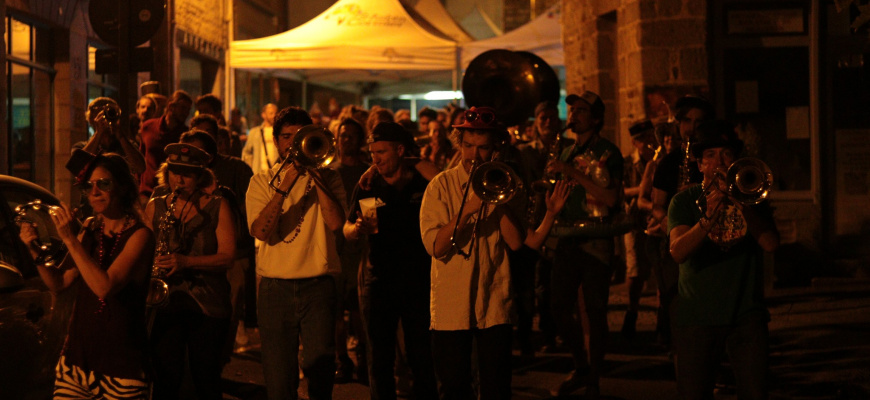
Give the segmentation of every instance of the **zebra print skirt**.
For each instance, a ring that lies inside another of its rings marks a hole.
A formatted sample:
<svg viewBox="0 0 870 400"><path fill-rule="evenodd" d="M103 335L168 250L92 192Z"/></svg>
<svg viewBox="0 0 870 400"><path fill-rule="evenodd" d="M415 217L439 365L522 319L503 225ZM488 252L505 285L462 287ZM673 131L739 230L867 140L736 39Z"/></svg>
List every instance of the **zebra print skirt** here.
<svg viewBox="0 0 870 400"><path fill-rule="evenodd" d="M135 399L148 400L150 384L143 379L132 379L116 378L85 370L77 366L68 364L62 355L56 367L56 376L53 399Z"/></svg>

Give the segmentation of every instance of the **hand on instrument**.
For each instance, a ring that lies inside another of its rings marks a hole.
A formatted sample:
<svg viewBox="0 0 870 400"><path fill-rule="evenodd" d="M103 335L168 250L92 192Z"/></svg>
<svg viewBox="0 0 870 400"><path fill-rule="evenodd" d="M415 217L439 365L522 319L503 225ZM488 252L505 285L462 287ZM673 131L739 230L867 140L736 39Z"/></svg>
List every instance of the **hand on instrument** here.
<svg viewBox="0 0 870 400"><path fill-rule="evenodd" d="M94 119L94 127L95 135L102 135L106 134L111 135L121 140L121 136L118 122L113 123L108 121L105 114L105 110L101 110Z"/></svg>
<svg viewBox="0 0 870 400"><path fill-rule="evenodd" d="M168 270L165 276L168 277L187 267L187 256L179 254L167 254L163 255L155 256L154 264L156 267Z"/></svg>
<svg viewBox="0 0 870 400"><path fill-rule="evenodd" d="M468 195L465 205L463 209L463 218L468 218L472 215L476 214L482 208L483 202L472 190Z"/></svg>
<svg viewBox="0 0 870 400"><path fill-rule="evenodd" d="M54 224L59 236L65 244L76 239L75 233L73 233L70 225L73 220L72 213L65 203L61 202L61 206L51 206L49 209L49 214Z"/></svg>
<svg viewBox="0 0 870 400"><path fill-rule="evenodd" d="M294 182L301 174L301 172L294 163L288 162L284 169L284 174L278 187L281 191L285 192L289 191ZM281 171L277 172L281 174Z"/></svg>
<svg viewBox="0 0 870 400"><path fill-rule="evenodd" d="M19 224L20 227L19 236L22 241L30 251L32 257L34 258L39 254L33 249L32 245L33 241L38 239L38 235L35 228L31 222L24 221Z"/></svg>

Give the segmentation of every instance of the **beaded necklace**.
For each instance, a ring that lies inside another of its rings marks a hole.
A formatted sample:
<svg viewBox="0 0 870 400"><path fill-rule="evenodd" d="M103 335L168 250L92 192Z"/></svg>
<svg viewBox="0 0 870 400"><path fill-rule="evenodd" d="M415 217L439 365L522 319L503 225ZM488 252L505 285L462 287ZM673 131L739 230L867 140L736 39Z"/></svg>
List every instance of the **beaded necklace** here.
<svg viewBox="0 0 870 400"><path fill-rule="evenodd" d="M115 232L112 248L108 253L110 257L115 253L121 240L120 240L123 233L133 226L132 221L134 220L128 215L126 215L122 229L116 233ZM105 254L103 235L104 223L103 218L100 218L99 223L95 231L98 232L98 263L101 269L103 266L103 262ZM98 298L100 305L99 309L95 313L97 314L102 313L106 305L104 298Z"/></svg>
<svg viewBox="0 0 870 400"><path fill-rule="evenodd" d="M288 240L282 240L283 243L289 244L293 242L297 237L301 231L301 226L304 222L305 212L304 206L307 202L309 194L313 187L313 179L309 179L306 185L305 191L302 197L299 202L302 207L300 216L297 224L294 230L293 236ZM280 223L278 228L279 237L283 236L280 231Z"/></svg>

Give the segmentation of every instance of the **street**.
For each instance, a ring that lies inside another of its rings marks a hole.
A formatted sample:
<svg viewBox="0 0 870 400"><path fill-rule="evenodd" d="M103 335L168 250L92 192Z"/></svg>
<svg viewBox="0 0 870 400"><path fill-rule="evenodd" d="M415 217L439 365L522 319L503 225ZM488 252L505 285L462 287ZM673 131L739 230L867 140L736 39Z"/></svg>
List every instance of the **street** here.
<svg viewBox="0 0 870 400"><path fill-rule="evenodd" d="M870 327L870 281L853 278L817 278L810 287L769 290L767 297L772 319L770 323L771 399L870 399L870 343L866 340ZM620 334L627 298L623 285L611 286L609 321L611 331L604 375L601 381L601 398L633 400L676 399L677 392L673 367L666 353L654 345L655 309L655 291L647 288L641 301L641 310L638 320L638 336L629 343ZM515 400L554 398L551 393L572 368L568 353L554 354L537 353L533 360L522 360L515 351L512 383ZM255 340L247 351L235 355L224 371L224 399L265 400L259 350ZM368 399L368 388L358 383L335 385L334 399ZM716 399L725 400L736 399L732 378L726 369L718 381ZM583 399L583 388L568 398ZM304 380L300 390L301 398L307 398Z"/></svg>

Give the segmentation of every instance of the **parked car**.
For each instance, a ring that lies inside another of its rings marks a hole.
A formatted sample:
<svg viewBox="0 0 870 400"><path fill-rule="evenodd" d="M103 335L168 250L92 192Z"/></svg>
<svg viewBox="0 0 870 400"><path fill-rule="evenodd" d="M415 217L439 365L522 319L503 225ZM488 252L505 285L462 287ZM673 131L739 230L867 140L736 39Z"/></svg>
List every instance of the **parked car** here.
<svg viewBox="0 0 870 400"><path fill-rule="evenodd" d="M15 207L39 199L45 204L58 205L59 201L51 192L30 182L10 176L0 175L0 399L45 399L51 397L54 378L54 369L64 341L75 297L75 289L65 291L57 295L51 293L41 279L27 248L19 238L19 229L15 222Z"/></svg>

